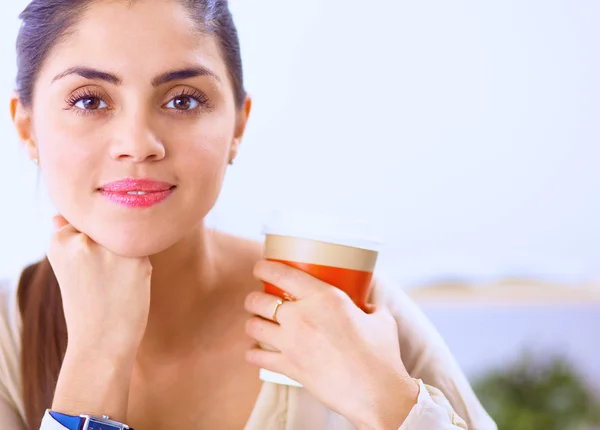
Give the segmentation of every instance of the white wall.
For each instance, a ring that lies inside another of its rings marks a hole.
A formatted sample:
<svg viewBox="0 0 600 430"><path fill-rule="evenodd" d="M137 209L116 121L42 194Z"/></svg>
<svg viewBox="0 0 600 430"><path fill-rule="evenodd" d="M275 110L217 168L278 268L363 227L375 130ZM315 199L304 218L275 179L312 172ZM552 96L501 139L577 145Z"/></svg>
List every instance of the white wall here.
<svg viewBox="0 0 600 430"><path fill-rule="evenodd" d="M241 156L230 172L221 199L211 219L223 229L258 238L261 218L273 206L321 205L383 219L387 246L380 261L400 280L411 283L434 277L454 275L483 278L527 273L562 280L600 279L599 198L600 118L600 62L598 54L600 3L594 0L417 1L232 0L232 7L241 32L248 88L255 97L255 109ZM0 276L43 254L49 234L52 211L42 189L36 194L36 173L20 149L7 114L0 116L0 125L4 138L0 160L0 182L3 191L0 215ZM0 54L5 59L0 74L0 96L9 96L15 73L13 48L17 25L15 16L27 2L14 0L0 5Z"/></svg>

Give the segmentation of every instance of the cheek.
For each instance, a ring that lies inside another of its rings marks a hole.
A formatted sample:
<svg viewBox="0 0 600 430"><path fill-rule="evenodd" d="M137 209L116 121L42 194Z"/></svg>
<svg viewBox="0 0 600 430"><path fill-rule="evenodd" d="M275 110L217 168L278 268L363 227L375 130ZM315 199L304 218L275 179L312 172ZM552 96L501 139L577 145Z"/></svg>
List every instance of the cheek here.
<svg viewBox="0 0 600 430"><path fill-rule="evenodd" d="M82 192L92 192L95 186L94 177L97 166L94 160L98 160L97 147L93 142L93 138L80 133L51 118L47 117L39 126L36 136L38 148L42 169L42 176L51 198L59 210L66 212L74 210L70 207L76 202L81 202Z"/></svg>
<svg viewBox="0 0 600 430"><path fill-rule="evenodd" d="M194 212L205 215L215 203L220 192L227 166L226 159L228 153L225 136L204 136L196 140L196 143L180 146L181 150L177 157L179 161L174 164L181 167L176 170L183 189L189 190L189 205L195 207Z"/></svg>
<svg viewBox="0 0 600 430"><path fill-rule="evenodd" d="M169 141L172 155L179 160L178 165L185 166L182 170L188 173L188 178L194 181L198 186L208 186L212 183L220 183L224 174L233 135L227 132L233 128L228 121L224 121L220 116L213 116L201 121L185 133L181 133L177 136L173 136Z"/></svg>

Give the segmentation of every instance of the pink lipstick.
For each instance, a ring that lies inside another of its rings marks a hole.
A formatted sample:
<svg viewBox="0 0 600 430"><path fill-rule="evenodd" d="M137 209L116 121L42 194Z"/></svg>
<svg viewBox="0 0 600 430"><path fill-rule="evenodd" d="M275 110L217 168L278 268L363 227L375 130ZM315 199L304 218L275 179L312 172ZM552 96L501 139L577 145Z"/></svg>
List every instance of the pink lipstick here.
<svg viewBox="0 0 600 430"><path fill-rule="evenodd" d="M174 191L175 185L165 182L148 179L125 178L121 180L105 184L98 190L102 195L113 202L129 208L147 208L159 204L169 197Z"/></svg>

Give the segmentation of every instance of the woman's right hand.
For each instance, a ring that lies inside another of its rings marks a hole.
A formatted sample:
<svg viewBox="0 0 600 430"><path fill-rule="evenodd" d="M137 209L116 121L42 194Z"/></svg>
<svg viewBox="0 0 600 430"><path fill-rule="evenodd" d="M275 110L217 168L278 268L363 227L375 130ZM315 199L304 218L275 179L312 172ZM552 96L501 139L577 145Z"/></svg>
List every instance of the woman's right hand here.
<svg viewBox="0 0 600 430"><path fill-rule="evenodd" d="M146 329L150 303L150 286L152 267L148 257L136 258L122 257L108 250L77 230L62 215L53 218L55 230L48 254L48 258L54 271L60 286L69 340L69 347L80 347L88 350L111 350L115 352L136 352Z"/></svg>
<svg viewBox="0 0 600 430"><path fill-rule="evenodd" d="M68 332L68 345L55 391L52 409L70 415L88 414L98 416L107 415L116 420L124 422L127 418L129 392L137 351L146 329L149 312L150 296L150 285L152 268L148 257L130 258L119 256L98 244L70 224L60 215L54 218L55 230L48 253L48 257L59 283Z"/></svg>

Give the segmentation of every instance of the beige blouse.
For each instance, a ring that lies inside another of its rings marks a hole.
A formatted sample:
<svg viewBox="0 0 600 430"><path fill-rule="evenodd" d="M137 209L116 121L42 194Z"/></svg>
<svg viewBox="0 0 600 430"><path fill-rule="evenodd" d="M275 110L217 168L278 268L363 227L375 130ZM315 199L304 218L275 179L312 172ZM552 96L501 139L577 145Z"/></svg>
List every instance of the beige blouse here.
<svg viewBox="0 0 600 430"><path fill-rule="evenodd" d="M479 402L448 348L432 325L416 305L399 287L387 280L384 275L378 274L370 301L375 304L388 306L398 323L402 358L408 372L422 384L419 400L400 430L438 430L463 429L482 430L497 430L496 426ZM328 409L302 388L264 383L250 418L244 430L356 430L345 418ZM23 430L25 414L21 389L19 365L20 347L20 319L16 297L16 275L10 282L0 282L0 429ZM62 426L46 418L42 430L63 430Z"/></svg>

